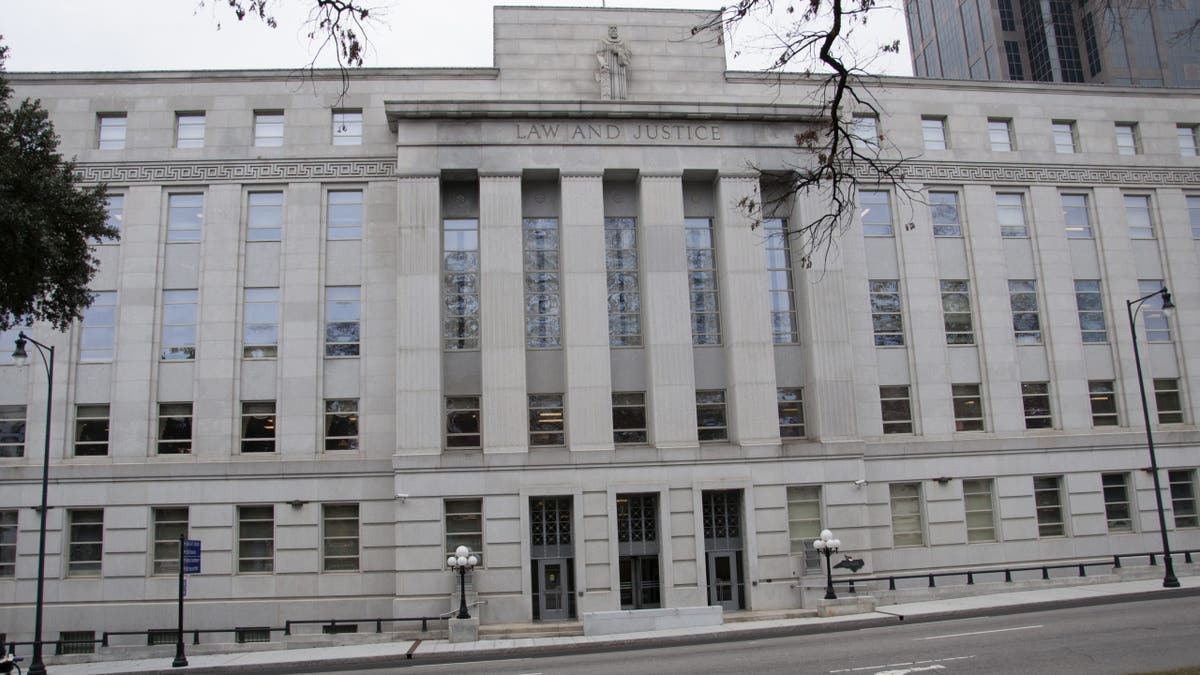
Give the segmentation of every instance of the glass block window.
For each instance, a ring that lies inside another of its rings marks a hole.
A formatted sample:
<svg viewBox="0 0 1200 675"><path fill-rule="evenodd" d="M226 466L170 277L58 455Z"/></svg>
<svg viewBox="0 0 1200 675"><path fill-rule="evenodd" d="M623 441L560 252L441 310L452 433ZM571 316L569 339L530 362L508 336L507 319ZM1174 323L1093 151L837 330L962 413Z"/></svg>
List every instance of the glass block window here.
<svg viewBox="0 0 1200 675"><path fill-rule="evenodd" d="M243 401L241 405L241 453L273 453L276 449L276 401Z"/></svg>
<svg viewBox="0 0 1200 675"><path fill-rule="evenodd" d="M763 220L771 310L771 325L774 344L794 344L798 342L798 326L794 293L790 244L790 236L786 219L776 218L768 218Z"/></svg>
<svg viewBox="0 0 1200 675"><path fill-rule="evenodd" d="M999 224L1001 236L1007 238L1023 238L1029 236L1025 215L1023 193L996 193L997 220Z"/></svg>
<svg viewBox="0 0 1200 675"><path fill-rule="evenodd" d="M1124 473L1107 473L1102 475L1102 483L1107 524L1109 533L1133 532L1132 512L1128 482L1128 475Z"/></svg>
<svg viewBox="0 0 1200 675"><path fill-rule="evenodd" d="M275 358L277 354L279 323L279 288L245 288L244 292L243 347L243 357L249 359Z"/></svg>
<svg viewBox="0 0 1200 675"><path fill-rule="evenodd" d="M792 556L802 558L804 569L820 571L821 557L811 544L819 536L821 529L821 486L787 486L786 492L788 515L788 529L790 544L790 552Z"/></svg>
<svg viewBox="0 0 1200 675"><path fill-rule="evenodd" d="M1076 305L1081 332L1081 339L1083 343L1106 343L1108 339L1100 280L1082 280L1078 279L1074 281Z"/></svg>
<svg viewBox="0 0 1200 675"><path fill-rule="evenodd" d="M481 421L480 396L453 396L445 398L446 430L446 448L481 448Z"/></svg>
<svg viewBox="0 0 1200 675"><path fill-rule="evenodd" d="M481 566L484 560L483 549L483 536L482 499L475 498L447 499L444 503L445 527L445 557L453 555L459 545L466 545L478 559Z"/></svg>
<svg viewBox="0 0 1200 675"><path fill-rule="evenodd" d="M925 150L947 150L946 130L945 125L946 121L944 117L923 117L921 119L923 141Z"/></svg>
<svg viewBox="0 0 1200 675"><path fill-rule="evenodd" d="M252 192L248 194L247 221L247 241L277 241L281 239L283 212L283 194L280 190L271 192Z"/></svg>
<svg viewBox="0 0 1200 675"><path fill-rule="evenodd" d="M105 225L110 228L114 229L119 233L123 232L124 208L125 195L117 193L111 193L106 196L106 218ZM104 237L99 240L99 243L115 243L115 239Z"/></svg>
<svg viewBox="0 0 1200 675"><path fill-rule="evenodd" d="M330 286L325 289L325 357L334 357L358 356L360 352L360 321L361 317L360 286Z"/></svg>
<svg viewBox="0 0 1200 675"><path fill-rule="evenodd" d="M1063 194L1061 199L1065 225L1065 231L1068 238L1092 238L1087 195L1083 194Z"/></svg>
<svg viewBox="0 0 1200 675"><path fill-rule="evenodd" d="M363 115L362 110L333 110L332 115L332 139L333 145L362 145Z"/></svg>
<svg viewBox="0 0 1200 675"><path fill-rule="evenodd" d="M152 574L157 575L178 575L180 554L179 545L180 536L187 537L189 522L189 508L185 507L173 507L153 508L153 522Z"/></svg>
<svg viewBox="0 0 1200 675"><path fill-rule="evenodd" d="M901 300L897 280L869 280L869 295L875 346L901 346L905 345L901 307Z"/></svg>
<svg viewBox="0 0 1200 675"><path fill-rule="evenodd" d="M196 350L197 308L198 290L163 290L161 356L162 360L191 360L195 358Z"/></svg>
<svg viewBox="0 0 1200 675"><path fill-rule="evenodd" d="M923 518L921 507L921 492L919 483L894 483L889 485L891 504L891 515L894 547L911 547L924 545Z"/></svg>
<svg viewBox="0 0 1200 675"><path fill-rule="evenodd" d="M525 290L525 322L526 346L533 348L550 348L561 347L561 298L559 252L559 222L557 218L524 218L523 223Z"/></svg>
<svg viewBox="0 0 1200 675"><path fill-rule="evenodd" d="M1117 151L1119 155L1133 155L1140 154L1140 147L1138 131L1136 123L1119 122L1115 124L1115 132Z"/></svg>
<svg viewBox="0 0 1200 675"><path fill-rule="evenodd" d="M203 209L204 195L196 193L179 193L168 195L167 234L167 241L172 243L185 242L198 242L201 238L201 229L203 218Z"/></svg>
<svg viewBox="0 0 1200 675"><path fill-rule="evenodd" d="M205 113L176 113L176 148L200 148L204 147L205 127Z"/></svg>
<svg viewBox="0 0 1200 675"><path fill-rule="evenodd" d="M1048 385L1046 382L1022 382L1021 387L1026 429L1036 429L1049 428L1053 426Z"/></svg>
<svg viewBox="0 0 1200 675"><path fill-rule="evenodd" d="M968 384L951 384L952 402L956 431L984 431L984 424L981 391L981 385L976 383Z"/></svg>
<svg viewBox="0 0 1200 675"><path fill-rule="evenodd" d="M68 533L67 577L100 576L103 548L103 509L71 509L67 511Z"/></svg>
<svg viewBox="0 0 1200 675"><path fill-rule="evenodd" d="M644 444L648 442L645 393L641 392L612 392L612 411L614 443L619 444Z"/></svg>
<svg viewBox="0 0 1200 675"><path fill-rule="evenodd" d="M98 115L98 149L125 149L127 122L126 113L107 113Z"/></svg>
<svg viewBox="0 0 1200 675"><path fill-rule="evenodd" d="M1061 487L1062 481L1062 476L1040 476L1033 479L1034 489L1034 495L1039 536L1044 537L1061 537L1066 535L1066 530Z"/></svg>
<svg viewBox="0 0 1200 675"><path fill-rule="evenodd" d="M1151 239L1155 238L1154 226L1149 195L1125 195L1124 201L1130 239Z"/></svg>
<svg viewBox="0 0 1200 675"><path fill-rule="evenodd" d="M1191 470L1172 470L1167 472L1171 499L1171 508L1174 518L1175 528L1194 528L1200 526L1200 517L1198 517L1195 481L1195 472ZM15 516L13 522L15 526Z"/></svg>
<svg viewBox="0 0 1200 675"><path fill-rule="evenodd" d="M359 399L325 399L324 425L325 451L359 450Z"/></svg>
<svg viewBox="0 0 1200 675"><path fill-rule="evenodd" d="M711 218L685 218L686 257L688 269L693 345L718 345L721 341L718 277L716 265L712 223Z"/></svg>
<svg viewBox="0 0 1200 675"><path fill-rule="evenodd" d="M1055 149L1057 153L1064 154L1074 154L1078 152L1076 125L1074 121L1060 120L1056 120L1052 122L1052 131Z"/></svg>
<svg viewBox="0 0 1200 675"><path fill-rule="evenodd" d="M1141 316L1147 342L1168 342L1172 340L1170 320L1168 315L1162 308L1162 294L1148 298L1142 305ZM1145 296L1156 292L1164 288L1163 279L1139 279L1138 284L1139 296Z"/></svg>
<svg viewBox="0 0 1200 675"><path fill-rule="evenodd" d="M92 292L93 303L83 311L80 334L80 361L112 361L115 341L115 319L118 295L116 291Z"/></svg>
<svg viewBox="0 0 1200 675"><path fill-rule="evenodd" d="M968 543L992 542L997 541L995 525L993 490L993 479L963 479L963 493Z"/></svg>
<svg viewBox="0 0 1200 675"><path fill-rule="evenodd" d="M880 400L884 434L890 434L913 433L913 427L911 403L908 385L879 386Z"/></svg>
<svg viewBox="0 0 1200 675"><path fill-rule="evenodd" d="M364 219L363 206L363 190L332 190L328 192L327 215L327 235L330 240L352 240L361 238Z"/></svg>
<svg viewBox="0 0 1200 675"><path fill-rule="evenodd" d="M610 347L642 346L638 237L636 218L605 217L604 221L605 231L609 329Z"/></svg>
<svg viewBox="0 0 1200 675"><path fill-rule="evenodd" d="M1193 124L1181 124L1177 126L1177 135L1180 152L1182 157L1196 157L1198 154L1197 150L1200 145L1200 126Z"/></svg>
<svg viewBox="0 0 1200 675"><path fill-rule="evenodd" d="M1019 345L1028 344L1042 344L1042 339L1037 294L1036 280L1009 280L1010 303L1015 342Z"/></svg>
<svg viewBox="0 0 1200 675"><path fill-rule="evenodd" d="M0 458L23 457L25 453L26 427L26 405L0 405Z"/></svg>
<svg viewBox="0 0 1200 675"><path fill-rule="evenodd" d="M254 147L281 147L283 143L284 123L284 113L280 111L255 111L254 116Z"/></svg>
<svg viewBox="0 0 1200 675"><path fill-rule="evenodd" d="M1183 423L1183 416L1182 401L1178 379L1168 378L1154 378L1153 383L1156 409L1158 414L1158 423L1163 424Z"/></svg>
<svg viewBox="0 0 1200 675"><path fill-rule="evenodd" d="M803 390L799 388L777 388L777 402L780 436L785 439L792 438L802 438L806 435L803 400Z"/></svg>
<svg viewBox="0 0 1200 675"><path fill-rule="evenodd" d="M1014 148L1011 120L1005 119L988 119L988 132L991 151L1004 152L1011 152Z"/></svg>
<svg viewBox="0 0 1200 675"><path fill-rule="evenodd" d="M193 407L191 403L159 403L158 420L158 433L157 450L158 454L187 454L191 452L192 436Z"/></svg>
<svg viewBox="0 0 1200 675"><path fill-rule="evenodd" d="M858 199L864 235L869 236L893 236L894 231L890 209L890 194L886 191L859 190Z"/></svg>
<svg viewBox="0 0 1200 675"><path fill-rule="evenodd" d="M104 404L76 405L74 452L75 456L108 456L109 434L109 404Z"/></svg>
<svg viewBox="0 0 1200 675"><path fill-rule="evenodd" d="M955 237L962 237L962 227L957 192L947 191L930 191L928 196L934 236Z"/></svg>
<svg viewBox="0 0 1200 675"><path fill-rule="evenodd" d="M443 223L443 259L442 263L443 317L443 349L448 350L475 350L479 348L479 333L480 329L479 312L480 307L478 219L445 219Z"/></svg>
<svg viewBox="0 0 1200 675"><path fill-rule="evenodd" d="M1187 195L1186 200L1192 236L1195 238L1200 238L1200 196L1192 195Z"/></svg>
<svg viewBox="0 0 1200 675"><path fill-rule="evenodd" d="M322 562L324 571L331 572L360 570L359 504L322 504Z"/></svg>
<svg viewBox="0 0 1200 675"><path fill-rule="evenodd" d="M697 390L696 395L696 407L699 441L715 441L726 440L728 436L726 409L726 399L724 390Z"/></svg>
<svg viewBox="0 0 1200 675"><path fill-rule="evenodd" d="M969 280L948 280L942 279L940 283L940 288L943 310L945 336L947 345L971 345L975 343L971 308Z"/></svg>
<svg viewBox="0 0 1200 675"><path fill-rule="evenodd" d="M269 573L274 571L274 506L238 506L238 573Z"/></svg>
<svg viewBox="0 0 1200 675"><path fill-rule="evenodd" d="M1118 426L1119 422L1114 382L1093 380L1088 382L1093 427L1107 426Z"/></svg>
<svg viewBox="0 0 1200 675"><path fill-rule="evenodd" d="M528 398L529 445L534 446L565 446L565 416L564 396L560 394L530 394Z"/></svg>
<svg viewBox="0 0 1200 675"><path fill-rule="evenodd" d="M18 529L18 512L14 510L0 510L0 578L14 578Z"/></svg>

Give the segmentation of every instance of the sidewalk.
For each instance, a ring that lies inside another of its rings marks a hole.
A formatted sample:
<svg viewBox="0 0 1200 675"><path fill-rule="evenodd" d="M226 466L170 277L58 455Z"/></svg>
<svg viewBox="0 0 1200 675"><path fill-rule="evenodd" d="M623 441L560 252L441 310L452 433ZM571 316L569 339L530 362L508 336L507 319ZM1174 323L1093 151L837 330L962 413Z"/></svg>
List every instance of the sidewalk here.
<svg viewBox="0 0 1200 675"><path fill-rule="evenodd" d="M404 662L410 655L414 662L444 662L586 650L597 650L759 638L781 635L832 632L887 625L899 621L925 621L956 617L1003 613L1062 606L1076 606L1159 597L1200 595L1200 577L1180 577L1180 589L1163 589L1161 579L1131 581L983 595L878 607L875 612L828 618L801 618L738 622L719 626L612 635L480 640L476 642L452 644L443 639L392 642L331 647L188 656L189 667L171 669L171 657L148 659L47 666L51 675L94 675L124 673L226 673L251 672L262 666L285 667L290 664L314 670L327 663L330 669L351 669L361 665Z"/></svg>

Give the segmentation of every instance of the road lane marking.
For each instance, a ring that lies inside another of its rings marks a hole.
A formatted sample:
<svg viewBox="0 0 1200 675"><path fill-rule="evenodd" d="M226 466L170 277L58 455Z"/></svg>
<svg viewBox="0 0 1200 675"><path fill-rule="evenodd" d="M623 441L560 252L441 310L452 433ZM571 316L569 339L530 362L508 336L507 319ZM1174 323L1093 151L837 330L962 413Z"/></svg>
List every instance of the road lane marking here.
<svg viewBox="0 0 1200 675"><path fill-rule="evenodd" d="M916 638L921 641L973 636L1007 632L1031 629L1042 628L1042 625L1032 625L1026 626L964 633Z"/></svg>
<svg viewBox="0 0 1200 675"><path fill-rule="evenodd" d="M935 664L944 662L973 659L975 655L949 657L938 659L932 659L913 662L904 662L834 670L827 671L831 674L873 671L879 675L904 675L905 673L945 669L941 666L929 667L920 667L902 670L894 670L897 666L914 666L918 664ZM880 670L889 668L893 670Z"/></svg>
<svg viewBox="0 0 1200 675"><path fill-rule="evenodd" d="M907 675L911 673L934 671L935 670L945 670L944 666L937 664L932 665L917 667L899 670L894 670L878 671L875 675Z"/></svg>

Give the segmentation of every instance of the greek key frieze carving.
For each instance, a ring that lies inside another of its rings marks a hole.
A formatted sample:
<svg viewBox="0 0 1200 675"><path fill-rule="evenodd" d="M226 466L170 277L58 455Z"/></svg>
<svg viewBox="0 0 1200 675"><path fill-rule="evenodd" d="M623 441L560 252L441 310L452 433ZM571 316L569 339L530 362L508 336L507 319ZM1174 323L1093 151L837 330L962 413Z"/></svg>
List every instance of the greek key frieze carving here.
<svg viewBox="0 0 1200 675"><path fill-rule="evenodd" d="M79 163L75 171L82 181L92 183L138 184L149 183L294 182L335 180L392 178L396 176L396 164L393 158L367 158L339 160L257 160L184 163L172 162L89 164Z"/></svg>
<svg viewBox="0 0 1200 675"><path fill-rule="evenodd" d="M917 161L905 162L901 170L908 181L927 183L947 182L964 183L988 183L1111 185L1200 186L1200 168L1128 167L1107 167L1072 165L951 164ZM864 167L857 167L859 178L870 179L872 174Z"/></svg>

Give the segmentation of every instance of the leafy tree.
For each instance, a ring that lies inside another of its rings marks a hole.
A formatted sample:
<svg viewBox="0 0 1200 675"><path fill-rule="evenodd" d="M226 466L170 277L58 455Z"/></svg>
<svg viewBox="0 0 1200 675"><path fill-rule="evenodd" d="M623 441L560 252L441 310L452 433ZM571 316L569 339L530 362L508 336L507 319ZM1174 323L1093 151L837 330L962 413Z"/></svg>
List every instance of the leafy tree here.
<svg viewBox="0 0 1200 675"><path fill-rule="evenodd" d="M3 71L8 48L0 43L0 330L43 320L64 331L94 299L87 288L99 265L89 244L100 238L118 238L119 232L107 226L105 185L85 187L78 184L72 161L67 161L57 152L59 141L45 109L35 100L26 99L15 105L10 102L12 91Z"/></svg>

